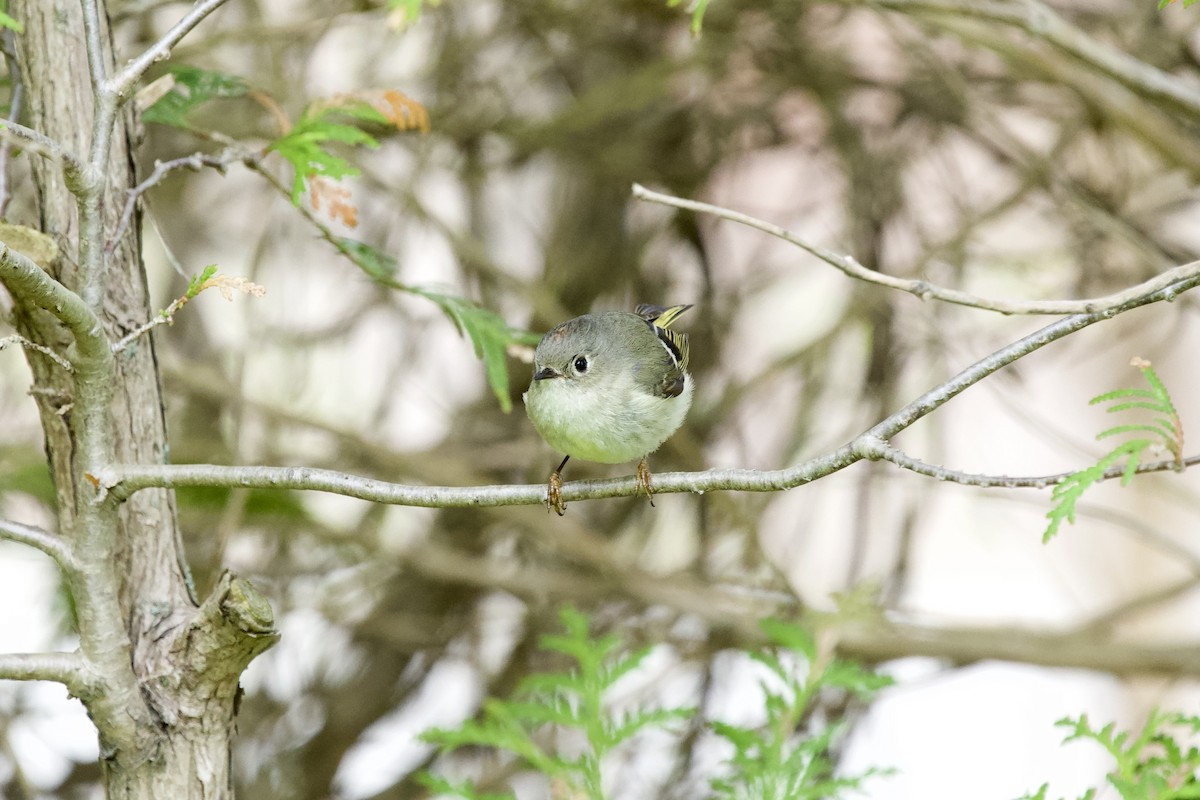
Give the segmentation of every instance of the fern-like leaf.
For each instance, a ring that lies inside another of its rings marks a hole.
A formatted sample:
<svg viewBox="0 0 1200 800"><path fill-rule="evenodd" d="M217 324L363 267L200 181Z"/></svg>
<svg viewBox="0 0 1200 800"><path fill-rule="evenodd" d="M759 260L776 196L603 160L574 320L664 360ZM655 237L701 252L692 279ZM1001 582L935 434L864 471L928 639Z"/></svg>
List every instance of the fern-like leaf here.
<svg viewBox="0 0 1200 800"><path fill-rule="evenodd" d="M1049 521L1042 540L1046 543L1057 534L1064 522L1074 524L1077 502L1086 490L1106 477L1109 470L1124 461L1121 477L1122 485L1128 485L1147 456L1157 444L1169 451L1180 469L1183 465L1183 429L1181 420L1165 386L1148 361L1136 357L1131 364L1140 370L1150 388L1124 388L1104 393L1091 399L1089 405L1109 404L1106 413L1120 413L1132 411L1148 411L1156 415L1148 422L1135 422L1110 427L1096 435L1097 441L1130 434L1142 436L1124 441L1105 454L1093 465L1067 476L1053 488L1051 498L1055 505L1046 514Z"/></svg>

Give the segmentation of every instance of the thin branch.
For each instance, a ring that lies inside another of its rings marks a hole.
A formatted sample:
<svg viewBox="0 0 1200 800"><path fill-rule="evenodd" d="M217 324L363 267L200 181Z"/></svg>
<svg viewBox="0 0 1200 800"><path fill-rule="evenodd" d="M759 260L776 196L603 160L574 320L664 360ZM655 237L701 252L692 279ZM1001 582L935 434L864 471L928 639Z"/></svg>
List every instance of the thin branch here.
<svg viewBox="0 0 1200 800"><path fill-rule="evenodd" d="M1141 97L1167 105L1196 119L1200 118L1200 93L1189 83L1096 39L1064 19L1048 6L1036 0L870 0L870 5L895 11L933 13L987 20L1018 28L1108 75Z"/></svg>
<svg viewBox="0 0 1200 800"><path fill-rule="evenodd" d="M1106 296L1083 300L1027 301L985 298L965 292L936 285L924 280L898 278L865 267L852 257L809 242L781 227L739 212L706 203L684 199L652 191L634 183L633 196L645 201L708 214L745 225L784 240L808 252L852 278L909 293L923 300L934 300L1006 314L1039 315L1092 314L1119 307L1131 301L1200 274L1200 261L1178 266L1140 284Z"/></svg>
<svg viewBox="0 0 1200 800"><path fill-rule="evenodd" d="M77 696L86 691L87 681L87 668L83 657L77 652L66 653L54 652L45 653L20 653L0 654L0 679L15 680L38 680L59 682L65 684L70 692Z"/></svg>
<svg viewBox="0 0 1200 800"><path fill-rule="evenodd" d="M1050 343L1096 323L1149 303L1171 300L1200 283L1200 275L1193 276L1105 311L1069 316L1048 325L978 361L949 380L923 394L832 453L780 470L717 469L703 472L658 474L652 479L655 493L702 492L718 490L775 491L797 487L863 460L891 460L900 456L887 443L893 436L991 374ZM174 488L208 486L317 490L383 503L427 507L467 507L525 505L546 502L547 487L511 485L467 487L401 485L334 471L299 467L235 467L212 465L148 465L110 464L91 475L103 491L122 501L137 490L154 487ZM635 477L564 484L562 494L564 500L589 499L633 495L640 487ZM1050 486L1046 479L1030 479L1030 485Z"/></svg>
<svg viewBox="0 0 1200 800"><path fill-rule="evenodd" d="M164 324L171 324L174 320L174 314L192 298L188 294L177 298L166 307L147 321L128 333L112 345L112 351L114 355L120 353L140 337L154 328Z"/></svg>
<svg viewBox="0 0 1200 800"><path fill-rule="evenodd" d="M70 362L50 348L35 342L29 340L19 335L14 334L6 337L0 338L0 351L4 350L8 345L15 344L25 348L34 350L41 353L51 359L68 372L74 370Z"/></svg>
<svg viewBox="0 0 1200 800"><path fill-rule="evenodd" d="M1193 574L1175 583L1137 596L1088 620L1077 628L1073 636L1102 638L1109 635L1113 627L1125 620L1139 613L1165 604L1195 590L1200 584L1200 576Z"/></svg>
<svg viewBox="0 0 1200 800"><path fill-rule="evenodd" d="M62 165L69 186L73 192L82 182L87 169L76 155L72 154L57 141L39 132L8 119L0 119L0 136L6 141L18 143L23 149L37 154Z"/></svg>
<svg viewBox="0 0 1200 800"><path fill-rule="evenodd" d="M962 472L927 463L908 455L891 445L880 443L877 453L878 459L887 461L909 471L941 481L980 488L1028 488L1041 489L1053 486L1075 473L1069 472L1037 476L1004 476ZM1180 472L1179 462L1172 458L1167 460L1140 463L1136 470L1137 474L1171 471ZM1122 477L1125 473L1125 466L1119 465L1106 471L1100 480L1109 480ZM1185 468L1200 464L1200 455L1193 455L1181 461Z"/></svg>
<svg viewBox="0 0 1200 800"><path fill-rule="evenodd" d="M146 179L128 191L125 205L118 225L106 247L106 251L111 252L131 223L138 201L144 193L161 182L172 172L184 168L196 171L206 166L214 168L222 174L229 165L241 161L256 158L257 154L229 148L216 155L197 153L168 161L156 161L154 169Z"/></svg>
<svg viewBox="0 0 1200 800"><path fill-rule="evenodd" d="M141 54L126 64L119 72L106 82L103 88L123 102L131 95L133 88L153 63L167 59L173 47L211 13L223 4L226 0L201 0L162 37ZM85 0L86 4L95 0Z"/></svg>
<svg viewBox="0 0 1200 800"><path fill-rule="evenodd" d="M87 57L92 85L99 96L99 89L104 86L107 79L107 69L104 61L103 32L101 25L101 11L99 0L81 0ZM98 95L97 100L101 99Z"/></svg>
<svg viewBox="0 0 1200 800"><path fill-rule="evenodd" d="M68 543L61 537L37 527L5 519L0 519L0 540L12 541L32 547L48 555L65 571L73 571L78 567Z"/></svg>

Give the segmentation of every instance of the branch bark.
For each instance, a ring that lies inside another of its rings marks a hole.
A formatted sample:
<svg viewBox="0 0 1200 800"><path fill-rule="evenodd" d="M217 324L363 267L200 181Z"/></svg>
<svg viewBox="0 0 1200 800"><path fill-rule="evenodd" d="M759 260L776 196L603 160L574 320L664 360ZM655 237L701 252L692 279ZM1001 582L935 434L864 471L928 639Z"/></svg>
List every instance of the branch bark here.
<svg viewBox="0 0 1200 800"><path fill-rule="evenodd" d="M77 696L87 693L88 688L86 663L80 653L55 653L22 653L0 654L0 679L53 681L64 684L71 693Z"/></svg>
<svg viewBox="0 0 1200 800"><path fill-rule="evenodd" d="M10 520L0 519L0 538L26 545L35 548L52 558L64 572L71 572L78 568L69 544L60 537L42 529Z"/></svg>

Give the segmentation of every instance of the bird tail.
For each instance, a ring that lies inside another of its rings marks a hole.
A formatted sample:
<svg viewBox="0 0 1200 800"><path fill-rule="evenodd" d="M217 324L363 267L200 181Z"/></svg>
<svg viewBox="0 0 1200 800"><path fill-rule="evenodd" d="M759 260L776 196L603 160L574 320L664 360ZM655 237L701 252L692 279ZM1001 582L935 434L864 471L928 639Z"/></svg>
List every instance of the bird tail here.
<svg viewBox="0 0 1200 800"><path fill-rule="evenodd" d="M692 304L684 304L667 307L648 304L641 304L634 309L636 314L657 327L666 329L680 316L687 310L691 308Z"/></svg>

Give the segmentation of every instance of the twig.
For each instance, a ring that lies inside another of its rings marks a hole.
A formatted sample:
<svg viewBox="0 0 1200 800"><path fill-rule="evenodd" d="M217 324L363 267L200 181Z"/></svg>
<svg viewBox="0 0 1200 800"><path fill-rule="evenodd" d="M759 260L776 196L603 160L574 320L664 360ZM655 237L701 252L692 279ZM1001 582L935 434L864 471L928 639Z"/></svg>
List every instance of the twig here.
<svg viewBox="0 0 1200 800"><path fill-rule="evenodd" d="M929 464L906 454L890 445L881 443L877 452L878 458L915 473L941 481L979 488L1027 488L1042 489L1056 485L1075 472L1069 472L1038 476L1010 476L969 473L949 469L941 466ZM1180 470L1180 464L1172 458L1167 460L1140 463L1136 471L1138 474ZM1103 475L1102 480L1109 480L1122 477L1125 473L1124 464L1108 469ZM1200 454L1183 459L1182 463L1186 468L1200 463Z"/></svg>
<svg viewBox="0 0 1200 800"><path fill-rule="evenodd" d="M37 351L47 356L68 372L73 371L73 367L69 361L51 349L45 346L27 339L19 335L11 335L6 337L0 338L0 351L4 350L9 344L16 344L25 348Z"/></svg>
<svg viewBox="0 0 1200 800"><path fill-rule="evenodd" d="M777 237L797 246L853 278L912 294L923 300L935 300L1007 314L1040 315L1091 314L1119 307L1137 298L1163 289L1184 280L1200 274L1200 260L1175 267L1147 281L1116 293L1092 299L1051 301L1018 301L984 298L957 290L938 286L927 281L899 278L866 268L853 258L806 241L781 227L735 211L706 203L684 199L652 191L634 183L632 195L641 200L708 214L742 224Z"/></svg>
<svg viewBox="0 0 1200 800"><path fill-rule="evenodd" d="M128 191L125 205L118 224L105 249L110 254L131 223L138 201L144 193L161 182L173 171L184 168L197 171L206 166L214 168L223 174L228 166L236 162L257 158L257 154L229 148L216 155L197 153L167 161L156 161L154 169L146 179Z"/></svg>
<svg viewBox="0 0 1200 800"><path fill-rule="evenodd" d="M0 654L0 679L19 680L39 680L59 682L65 684L71 693L78 696L86 691L87 681L87 671L84 659L78 652L65 653L49 652L45 653L20 653Z"/></svg>
<svg viewBox="0 0 1200 800"><path fill-rule="evenodd" d="M141 54L129 62L115 75L104 83L102 91L113 94L122 103L131 95L133 88L153 63L168 58L173 47L212 12L223 4L226 0L202 0L197 3L162 37ZM85 0L85 4L95 0Z"/></svg>
<svg viewBox="0 0 1200 800"><path fill-rule="evenodd" d="M193 298L188 295L184 295L177 298L152 318L139 326L112 345L112 351L114 355L120 353L141 336L154 328L164 324L169 324L173 322L173 315L188 302Z"/></svg>
<svg viewBox="0 0 1200 800"><path fill-rule="evenodd" d="M62 165L69 186L74 191L81 183L86 172L86 168L76 155L71 153L55 140L39 132L8 119L0 119L0 137L7 141L14 141L20 144L23 149L37 154Z"/></svg>
<svg viewBox="0 0 1200 800"><path fill-rule="evenodd" d="M169 464L157 465L115 464L93 475L101 487L122 501L141 489L215 487L322 491L378 503L419 507L456 508L531 505L545 503L546 485L428 486L393 483L337 471L304 467L238 466L196 464L180 465ZM839 451L784 470L717 469L693 472L654 473L653 486L655 495L688 492L698 494L721 490L767 492L785 490L802 485L871 457L877 452L857 440ZM948 482L980 487L1045 488L1056 484L1071 473L1028 477L976 475L933 468L913 471ZM630 496L642 489L636 477L570 482L563 485L563 501ZM1178 470L1174 460L1140 464L1138 474ZM1104 475L1104 480L1120 478L1124 469L1113 469ZM1200 455L1187 459L1189 465L1200 463ZM879 457L895 464L898 459Z"/></svg>
<svg viewBox="0 0 1200 800"><path fill-rule="evenodd" d="M77 566L69 544L62 538L40 528L10 520L0 519L0 539L11 541L30 546L50 556L65 571L74 571Z"/></svg>

